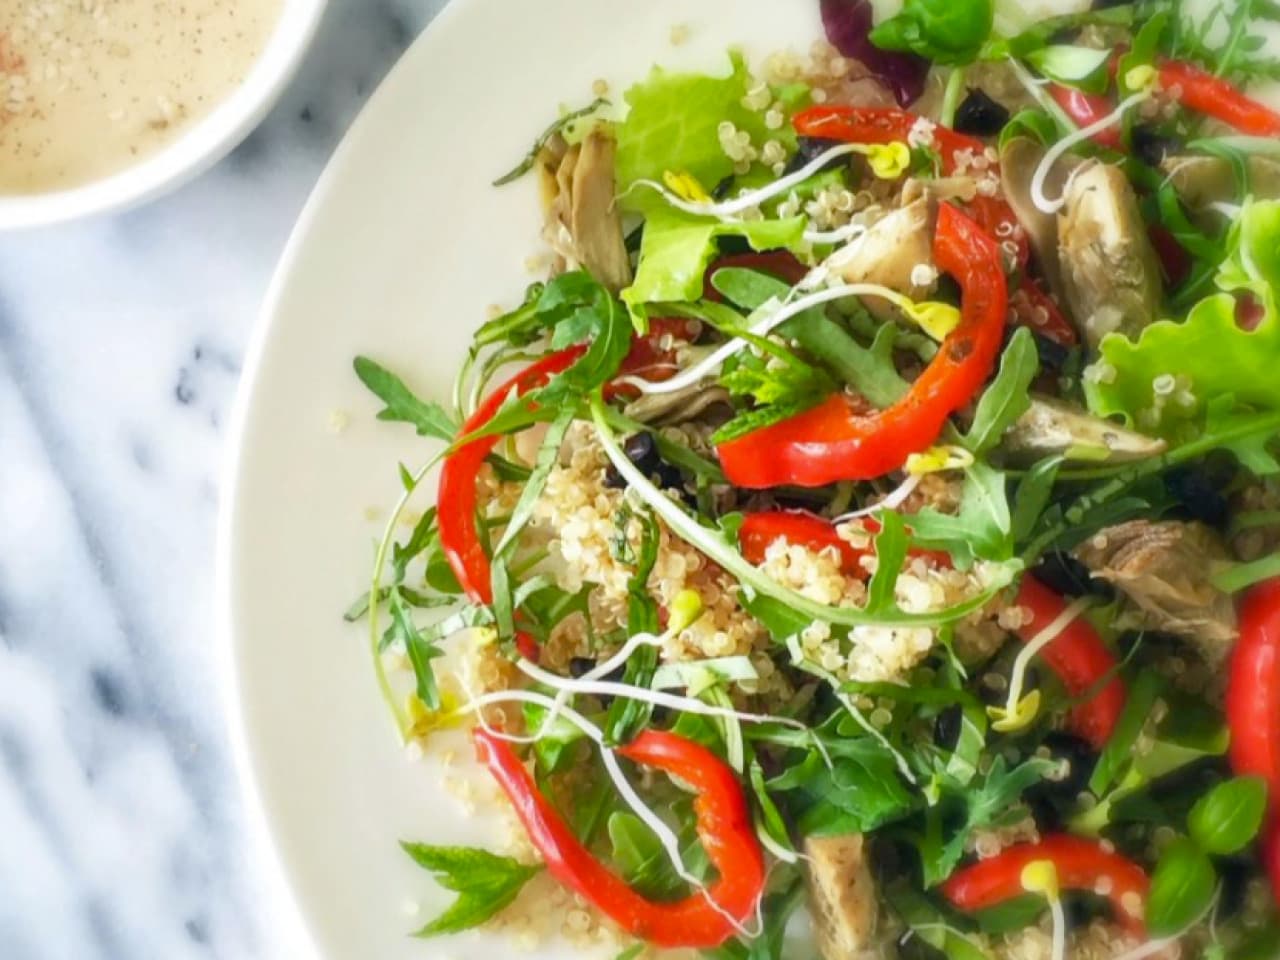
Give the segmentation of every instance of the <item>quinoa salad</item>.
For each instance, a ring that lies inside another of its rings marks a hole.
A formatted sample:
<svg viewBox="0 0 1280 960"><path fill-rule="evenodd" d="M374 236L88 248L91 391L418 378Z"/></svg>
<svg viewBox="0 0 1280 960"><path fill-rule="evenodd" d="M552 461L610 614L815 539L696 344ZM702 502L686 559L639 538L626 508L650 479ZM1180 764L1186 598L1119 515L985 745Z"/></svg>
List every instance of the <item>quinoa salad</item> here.
<svg viewBox="0 0 1280 960"><path fill-rule="evenodd" d="M1280 116L1261 99L1280 69L1265 40L1280 9L1265 0L1239 0L1192 15L1172 2L1109 4L1033 22L1012 22L985 0L910 0L887 20L863 0L821 0L826 35L809 50L751 59L735 48L703 73L653 72L616 96L602 80L558 117L495 187L535 179L544 219L537 283L478 327L451 391L416 391L413 357L356 358L355 372L416 451L351 620L366 626L376 683L405 743L482 773L491 790L450 781L472 803L501 811L510 836L486 850L403 840L405 853L456 899L413 934L431 939L485 926L525 950L552 936L569 955L767 960L1139 960L1280 958L1280 378Z"/></svg>

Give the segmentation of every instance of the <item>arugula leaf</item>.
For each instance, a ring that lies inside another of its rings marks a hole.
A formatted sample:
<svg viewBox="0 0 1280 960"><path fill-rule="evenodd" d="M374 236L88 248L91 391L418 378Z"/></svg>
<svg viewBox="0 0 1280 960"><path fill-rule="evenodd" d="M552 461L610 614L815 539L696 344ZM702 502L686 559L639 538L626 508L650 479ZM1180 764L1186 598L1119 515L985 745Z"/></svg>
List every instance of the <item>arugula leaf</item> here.
<svg viewBox="0 0 1280 960"><path fill-rule="evenodd" d="M1062 456L1053 456L1038 462L1020 479L1015 493L1010 532L1015 544L1022 544L1030 537L1051 500L1058 472L1063 462Z"/></svg>
<svg viewBox="0 0 1280 960"><path fill-rule="evenodd" d="M665 171L686 172L709 188L734 172L734 164L721 147L718 130L721 122L732 122L738 130L748 133L756 143L778 138L788 150L795 146L794 134L788 122L776 130L767 128L764 113L748 109L742 103L754 81L740 51L730 51L731 73L726 77L668 72L655 66L648 78L626 90L624 97L630 108L625 120L617 128L617 174L622 206L633 209L643 204L643 194L628 189L638 179L661 181ZM798 106L803 104L804 96L790 99Z"/></svg>
<svg viewBox="0 0 1280 960"><path fill-rule="evenodd" d="M413 529L409 538L403 543L394 543L392 549L392 560L394 583L400 583L404 578L407 566L411 561L423 553L437 538L436 522L437 508L432 505L419 519Z"/></svg>
<svg viewBox="0 0 1280 960"><path fill-rule="evenodd" d="M909 384L898 374L892 358L893 343L897 328L893 322L886 322L877 333L876 345L869 349L864 347L818 308L813 308L785 322L778 330L782 336L793 339L808 353L877 406L890 406L908 390ZM745 309L755 311L771 299L784 300L791 288L783 281L759 271L740 268L724 268L713 273L712 282L718 292ZM886 334L888 340L882 340L881 334Z"/></svg>
<svg viewBox="0 0 1280 960"><path fill-rule="evenodd" d="M705 273L715 253L716 238L734 236L743 238L754 250L790 249L799 250L808 218L800 216L783 219L731 222L687 213L665 205L652 207L647 216L637 270L633 284L622 293L622 300L634 309L642 304L665 301L690 302L700 298Z"/></svg>
<svg viewBox="0 0 1280 960"><path fill-rule="evenodd" d="M452 440L459 427L438 403L419 400L400 378L369 358L359 355L353 362L355 372L364 385L386 405L377 415L378 419L391 422L402 422L412 425L420 436L437 438L447 442Z"/></svg>
<svg viewBox="0 0 1280 960"><path fill-rule="evenodd" d="M424 938L466 930L483 924L511 903L526 883L542 869L541 865L525 866L510 858L498 856L480 849L457 847L444 847L402 842L401 847L418 865L431 872L439 884L446 889L460 894L457 900L442 914L416 932L415 936Z"/></svg>
<svg viewBox="0 0 1280 960"><path fill-rule="evenodd" d="M641 541L637 553L634 570L628 581L628 611L627 630L629 634L646 633L657 634L660 630L659 609L648 588L648 580L657 561L661 532L655 516L647 510L633 515L641 522ZM653 710L652 704L632 698L617 698L609 706L603 728L607 741L611 743L625 743L635 736L649 721ZM625 667L623 683L646 688L651 684L659 661L658 648L646 645L639 648L632 654Z"/></svg>
<svg viewBox="0 0 1280 960"><path fill-rule="evenodd" d="M922 856L925 883L926 887L933 887L951 874L962 857L966 841L973 831L999 825L1024 814L1024 809L1018 802L1025 790L1042 780L1059 765L1053 760L1034 757L1011 769L1002 755L996 755L989 771L978 786L970 783L960 794L964 804L963 821L950 840L931 852L933 856Z"/></svg>
<svg viewBox="0 0 1280 960"><path fill-rule="evenodd" d="M944 514L932 508L921 510L912 517L913 540L921 544L948 550L959 564L969 565L975 557L999 561L1007 560L1014 554L1011 533L1012 520L1008 503L1005 474L979 459L967 469L957 514Z"/></svg>
<svg viewBox="0 0 1280 960"><path fill-rule="evenodd" d="M873 540L877 563L875 571L868 585L865 608L868 614L875 614L891 608L895 601L895 587L907 555L908 539L904 522L900 514L893 510L883 510L877 515L882 527Z"/></svg>
<svg viewBox="0 0 1280 960"><path fill-rule="evenodd" d="M1235 564L1211 577L1212 585L1227 593L1236 593L1264 580L1280 575L1280 552L1273 552L1250 562Z"/></svg>
<svg viewBox="0 0 1280 960"><path fill-rule="evenodd" d="M611 105L607 99L598 98L585 107L566 113L555 120L539 135L526 155L512 170L493 181L492 186L503 186L516 180L532 169L542 148L557 134L577 121L592 115L602 108Z"/></svg>
<svg viewBox="0 0 1280 960"><path fill-rule="evenodd" d="M1039 371L1039 358L1034 336L1029 329L1022 327L1016 331L1002 354L999 371L978 402L971 427L963 439L963 445L976 456L997 445L1005 432L1030 406L1029 388Z"/></svg>
<svg viewBox="0 0 1280 960"><path fill-rule="evenodd" d="M881 49L914 53L940 64L962 65L970 63L977 59L992 32L994 21L994 5L992 0L906 0L901 13L879 24L870 33L870 40Z"/></svg>
<svg viewBox="0 0 1280 960"><path fill-rule="evenodd" d="M767 783L770 792L783 794L783 804L796 819L801 835L828 836L854 832L868 832L907 815L915 808L916 800L900 781L893 755L873 739L843 739L827 741L828 752L833 755L833 765L829 769L821 756L814 752Z"/></svg>
<svg viewBox="0 0 1280 960"><path fill-rule="evenodd" d="M440 694L431 664L432 660L442 655L442 651L423 635L415 625L398 588L392 587L388 595L391 618L391 624L388 632L391 641L400 641L415 673L417 697L430 709L437 710L441 707Z"/></svg>
<svg viewBox="0 0 1280 960"><path fill-rule="evenodd" d="M1115 728L1099 756L1088 785L1090 791L1100 798L1118 780L1124 767L1128 764L1133 747L1148 717L1164 687L1164 681L1160 674L1153 671L1145 670L1140 672L1129 687L1125 707Z"/></svg>

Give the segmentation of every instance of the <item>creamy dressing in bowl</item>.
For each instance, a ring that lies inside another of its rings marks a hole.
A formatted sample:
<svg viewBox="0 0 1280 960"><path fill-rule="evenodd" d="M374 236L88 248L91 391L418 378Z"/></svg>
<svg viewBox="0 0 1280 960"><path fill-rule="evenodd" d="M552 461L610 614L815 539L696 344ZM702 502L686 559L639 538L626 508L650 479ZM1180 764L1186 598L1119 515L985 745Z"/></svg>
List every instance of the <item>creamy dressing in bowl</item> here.
<svg viewBox="0 0 1280 960"><path fill-rule="evenodd" d="M177 139L240 86L265 47L280 17L283 0L9 0L0 3L0 195L29 195L70 188L97 181L128 168Z"/></svg>

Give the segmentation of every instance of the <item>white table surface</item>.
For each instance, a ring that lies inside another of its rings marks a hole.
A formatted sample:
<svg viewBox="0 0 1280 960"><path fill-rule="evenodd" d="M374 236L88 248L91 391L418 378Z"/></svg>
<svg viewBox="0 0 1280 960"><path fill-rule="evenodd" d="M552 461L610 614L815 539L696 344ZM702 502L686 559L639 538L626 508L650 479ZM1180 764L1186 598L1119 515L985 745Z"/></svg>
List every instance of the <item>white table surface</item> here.
<svg viewBox="0 0 1280 960"><path fill-rule="evenodd" d="M0 236L0 957L10 960L102 960L295 957L300 953L264 846L255 839L233 768L217 679L212 587L214 527L225 425L248 335L279 252L320 171L367 95L446 0L336 0L299 78L262 127L221 165L173 195L123 215L39 232Z"/></svg>

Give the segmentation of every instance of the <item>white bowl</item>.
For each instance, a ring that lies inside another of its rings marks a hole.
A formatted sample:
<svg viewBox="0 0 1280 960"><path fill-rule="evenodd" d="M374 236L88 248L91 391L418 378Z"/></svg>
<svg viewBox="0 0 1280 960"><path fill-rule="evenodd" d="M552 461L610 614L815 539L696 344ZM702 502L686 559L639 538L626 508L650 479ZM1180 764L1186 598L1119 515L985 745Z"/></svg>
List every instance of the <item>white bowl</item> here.
<svg viewBox="0 0 1280 960"><path fill-rule="evenodd" d="M263 53L258 58L245 81L211 112L173 142L120 173L71 189L19 196L0 196L0 231L55 224L131 206L173 189L209 168L239 144L273 106L293 76L316 31L328 0L284 0L282 13Z"/></svg>

